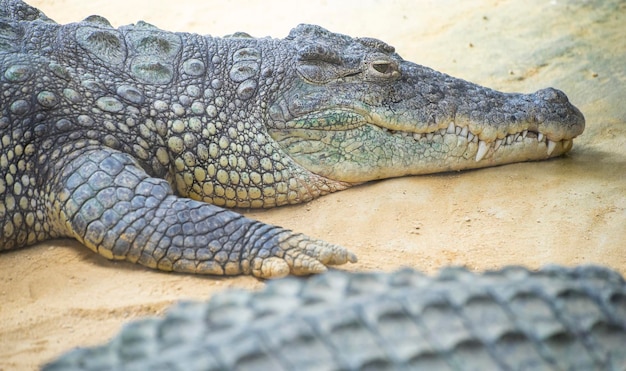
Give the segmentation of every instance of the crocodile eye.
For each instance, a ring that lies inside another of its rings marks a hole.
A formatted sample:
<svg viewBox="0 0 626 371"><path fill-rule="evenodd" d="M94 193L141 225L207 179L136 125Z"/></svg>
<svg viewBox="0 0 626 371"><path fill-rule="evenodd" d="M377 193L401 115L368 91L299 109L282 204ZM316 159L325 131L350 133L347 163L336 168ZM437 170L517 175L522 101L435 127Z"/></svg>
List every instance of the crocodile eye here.
<svg viewBox="0 0 626 371"><path fill-rule="evenodd" d="M376 61L378 62L373 62L372 65L373 69L382 74L388 74L392 71L391 63L386 61L379 61L381 62Z"/></svg>
<svg viewBox="0 0 626 371"><path fill-rule="evenodd" d="M395 61L386 59L373 60L373 61L369 63L369 70L367 74L367 78L375 80L386 79L392 78L393 79L398 78L400 75L399 69L397 64Z"/></svg>

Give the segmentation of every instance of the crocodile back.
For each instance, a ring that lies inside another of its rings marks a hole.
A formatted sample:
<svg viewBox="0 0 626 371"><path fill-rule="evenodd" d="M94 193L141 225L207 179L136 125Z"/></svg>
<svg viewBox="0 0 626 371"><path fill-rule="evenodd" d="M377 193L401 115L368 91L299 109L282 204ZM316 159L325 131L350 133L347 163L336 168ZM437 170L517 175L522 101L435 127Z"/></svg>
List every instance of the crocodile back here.
<svg viewBox="0 0 626 371"><path fill-rule="evenodd" d="M578 268L550 267L537 272L517 267L479 274L460 269L446 269L433 278L410 270L387 274L333 272L306 280L290 279L271 283L261 292L230 292L215 296L207 303L180 303L162 319L150 319L132 323L109 343L101 347L75 350L49 366L47 370L64 369L145 369L158 368L194 370L241 369L287 369L291 370L336 369L446 369L469 370L510 369L581 369L623 370L626 366L626 284L621 276L607 269L587 266Z"/></svg>

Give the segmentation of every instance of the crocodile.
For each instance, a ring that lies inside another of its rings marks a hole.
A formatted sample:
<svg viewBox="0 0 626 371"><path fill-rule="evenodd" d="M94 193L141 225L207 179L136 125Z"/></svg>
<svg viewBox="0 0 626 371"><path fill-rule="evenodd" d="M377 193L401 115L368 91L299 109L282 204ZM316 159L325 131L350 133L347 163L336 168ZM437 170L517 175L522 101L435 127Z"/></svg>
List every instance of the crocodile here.
<svg viewBox="0 0 626 371"><path fill-rule="evenodd" d="M461 268L447 268L432 277L407 269L391 273L354 273L334 271L305 279L292 277L271 282L260 292L230 291L215 295L208 302L182 302L171 308L164 318L147 318L128 324L105 345L74 349L44 367L44 370L141 370L156 369L179 370L410 370L622 370L626 369L626 283L621 275L604 267L586 266L572 268L549 266L535 272L518 266L477 274Z"/></svg>
<svg viewBox="0 0 626 371"><path fill-rule="evenodd" d="M216 275L246 274L265 278L325 272L327 266L357 261L356 256L346 248L248 218L229 208L265 208L300 203L371 180L428 173L456 171L560 156L572 148L573 139L584 131L585 118L561 91L549 87L530 94L497 92L402 59L391 45L372 38L354 38L311 25L297 25L285 39L255 38L241 32L221 38L194 34L167 32L145 22L115 28L103 17L93 15L80 22L62 25L20 0L0 0L0 108L0 251L12 250L54 238L72 238L107 259L123 260L159 270Z"/></svg>

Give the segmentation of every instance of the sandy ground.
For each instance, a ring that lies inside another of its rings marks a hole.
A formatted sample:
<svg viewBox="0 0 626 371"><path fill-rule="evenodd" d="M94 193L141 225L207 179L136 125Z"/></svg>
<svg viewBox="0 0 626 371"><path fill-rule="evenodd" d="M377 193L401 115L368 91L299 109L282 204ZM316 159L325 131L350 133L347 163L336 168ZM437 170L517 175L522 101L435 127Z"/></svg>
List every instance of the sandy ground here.
<svg viewBox="0 0 626 371"><path fill-rule="evenodd" d="M297 23L313 23L354 36L373 36L391 43L405 58L471 81L505 91L531 92L551 85L563 90L587 117L587 128L568 156L546 162L518 164L469 172L402 178L366 184L299 206L246 213L250 216L350 247L359 257L359 262L341 269L356 270L393 270L406 265L430 273L445 265L464 265L480 271L515 263L534 268L553 263L571 265L592 263L606 265L626 274L626 95L626 38L626 1L551 1L545 0L511 1L483 0L391 1L375 0L335 2L325 1L289 2L244 0L215 2L192 0L157 2L149 0L29 0L61 24L94 14L104 15L116 26L143 19L164 29L222 35L244 30L256 36L284 37ZM0 255L0 370L32 369L74 347L93 345L106 341L126 322L142 316L160 314L174 301L182 299L206 299L217 291L238 287L259 289L264 283L250 277L226 278L200 277L154 272L131 264L108 262L72 241L59 240Z"/></svg>

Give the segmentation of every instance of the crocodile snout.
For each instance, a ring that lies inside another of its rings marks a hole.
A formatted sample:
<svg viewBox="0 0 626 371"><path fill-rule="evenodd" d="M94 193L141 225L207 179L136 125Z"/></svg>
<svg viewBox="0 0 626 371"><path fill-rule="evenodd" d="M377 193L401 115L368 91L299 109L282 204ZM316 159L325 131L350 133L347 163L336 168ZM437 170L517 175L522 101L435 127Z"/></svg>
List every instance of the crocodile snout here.
<svg viewBox="0 0 626 371"><path fill-rule="evenodd" d="M566 94L557 89L551 88L546 88L538 91L532 94L534 102L538 108L535 115L536 121L542 126L542 130L551 140L566 140L571 139L579 135L584 131L585 125L585 120L584 116L580 110L571 104Z"/></svg>

